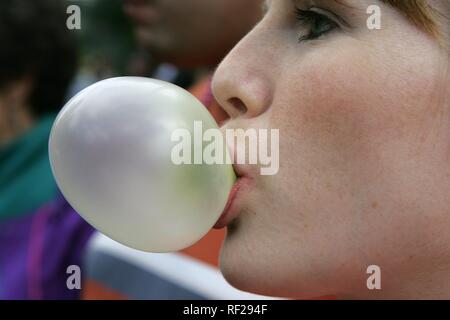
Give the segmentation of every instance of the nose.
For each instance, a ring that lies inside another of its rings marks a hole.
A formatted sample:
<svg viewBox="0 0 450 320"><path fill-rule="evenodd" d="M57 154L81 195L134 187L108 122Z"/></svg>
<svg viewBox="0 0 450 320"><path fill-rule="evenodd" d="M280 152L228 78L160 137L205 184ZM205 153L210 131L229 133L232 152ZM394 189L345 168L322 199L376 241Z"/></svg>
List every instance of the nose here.
<svg viewBox="0 0 450 320"><path fill-rule="evenodd" d="M271 104L272 98L272 92L271 79L269 74L274 62L270 60L270 53L263 50L259 42L263 39L258 39L258 27L257 27L237 44L218 67L213 78L212 85L212 90L215 98L231 119L240 117L251 118L256 117L265 112Z"/></svg>

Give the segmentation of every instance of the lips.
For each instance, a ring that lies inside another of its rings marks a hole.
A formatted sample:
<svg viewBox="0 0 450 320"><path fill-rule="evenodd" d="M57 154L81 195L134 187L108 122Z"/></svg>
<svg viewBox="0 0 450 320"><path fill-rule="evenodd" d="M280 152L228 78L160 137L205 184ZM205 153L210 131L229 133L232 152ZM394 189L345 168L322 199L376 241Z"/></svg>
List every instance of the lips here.
<svg viewBox="0 0 450 320"><path fill-rule="evenodd" d="M224 209L222 214L216 223L213 228L216 229L220 229L225 227L233 221L239 214L239 210L238 205L239 199L244 190L251 185L252 179L247 176L239 176L230 192L227 203Z"/></svg>

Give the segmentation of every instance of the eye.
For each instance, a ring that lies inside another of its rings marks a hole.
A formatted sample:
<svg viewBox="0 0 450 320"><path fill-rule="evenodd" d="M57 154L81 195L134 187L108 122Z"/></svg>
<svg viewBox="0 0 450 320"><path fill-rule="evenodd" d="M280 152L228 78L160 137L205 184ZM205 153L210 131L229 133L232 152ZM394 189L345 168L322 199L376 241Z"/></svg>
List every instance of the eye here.
<svg viewBox="0 0 450 320"><path fill-rule="evenodd" d="M315 11L309 10L303 10L296 8L296 17L303 25L309 29L309 32L299 38L299 42L310 40L314 40L319 38L323 35L339 27L339 25L329 17L326 15Z"/></svg>

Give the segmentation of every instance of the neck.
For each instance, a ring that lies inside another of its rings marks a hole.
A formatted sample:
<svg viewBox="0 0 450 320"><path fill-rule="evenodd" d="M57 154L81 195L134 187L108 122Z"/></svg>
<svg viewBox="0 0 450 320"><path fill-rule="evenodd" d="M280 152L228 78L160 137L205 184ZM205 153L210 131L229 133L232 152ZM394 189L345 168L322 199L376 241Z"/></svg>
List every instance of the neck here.
<svg viewBox="0 0 450 320"><path fill-rule="evenodd" d="M337 299L349 299L353 300L357 299L384 300L412 300L423 299L446 300L450 299L450 264L445 261L437 262L431 265L423 266L420 271L414 272L405 269L405 272L399 272L392 274L382 270L381 279L381 290L375 290L361 289L355 293L338 295Z"/></svg>

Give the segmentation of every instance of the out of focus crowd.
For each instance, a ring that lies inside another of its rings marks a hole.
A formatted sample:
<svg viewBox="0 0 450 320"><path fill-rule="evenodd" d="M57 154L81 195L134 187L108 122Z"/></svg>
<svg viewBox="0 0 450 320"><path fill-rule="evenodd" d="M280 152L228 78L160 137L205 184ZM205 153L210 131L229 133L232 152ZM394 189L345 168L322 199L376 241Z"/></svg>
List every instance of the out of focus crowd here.
<svg viewBox="0 0 450 320"><path fill-rule="evenodd" d="M67 100L84 88L102 79L120 76L138 76L155 78L171 82L189 90L202 101L220 124L228 117L215 101L210 88L211 75L215 68L228 52L261 18L260 0L61 0L1 0L0 5L0 288L0 299L119 299L234 298L249 297L228 286L221 277L217 267L220 247L225 231L212 231L196 245L181 252L163 256L146 254L123 248L99 234L74 211L59 192L52 175L48 157L48 138L54 118Z"/></svg>

